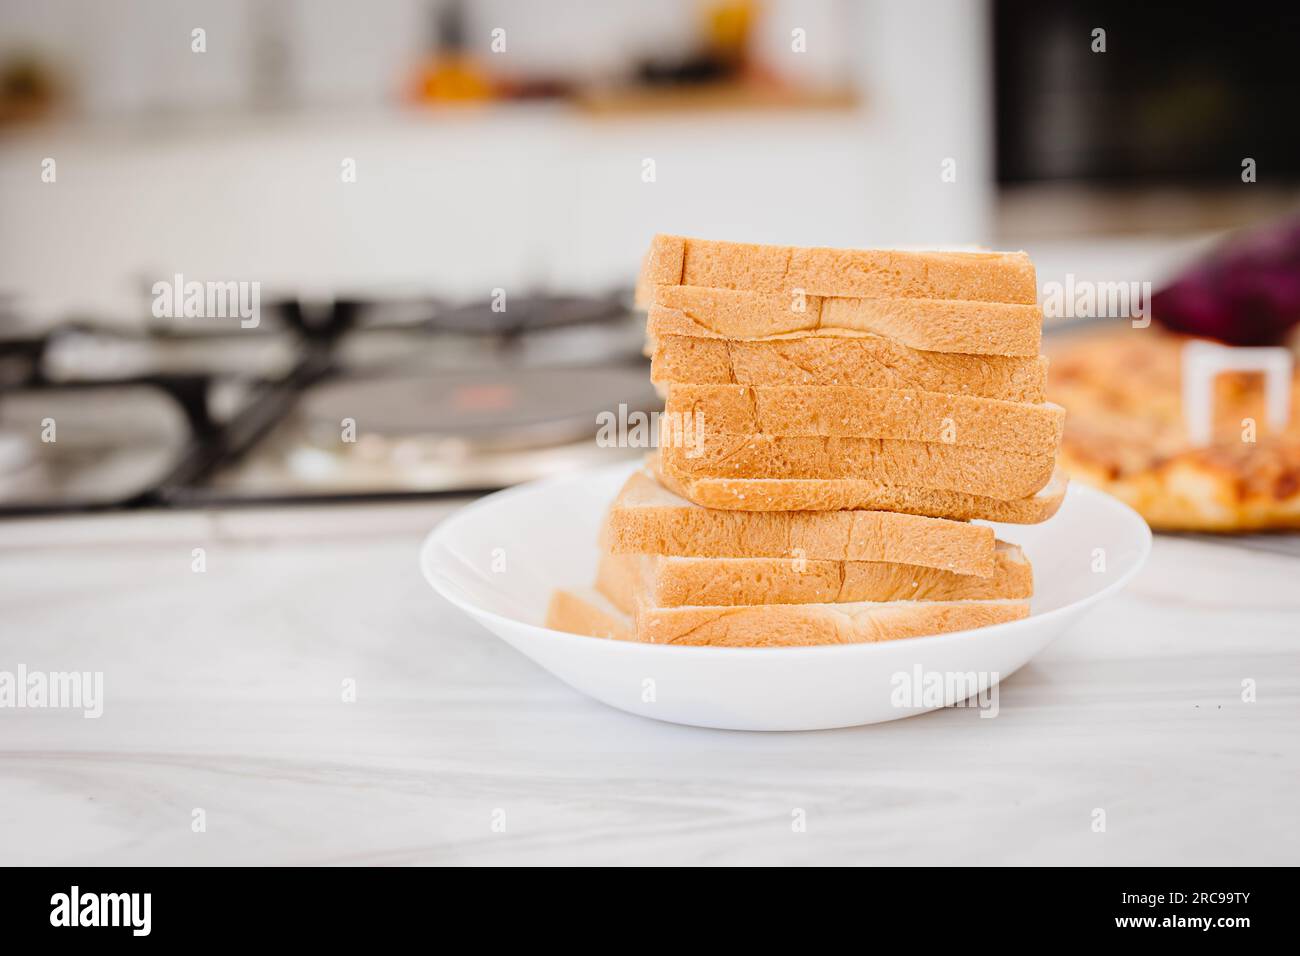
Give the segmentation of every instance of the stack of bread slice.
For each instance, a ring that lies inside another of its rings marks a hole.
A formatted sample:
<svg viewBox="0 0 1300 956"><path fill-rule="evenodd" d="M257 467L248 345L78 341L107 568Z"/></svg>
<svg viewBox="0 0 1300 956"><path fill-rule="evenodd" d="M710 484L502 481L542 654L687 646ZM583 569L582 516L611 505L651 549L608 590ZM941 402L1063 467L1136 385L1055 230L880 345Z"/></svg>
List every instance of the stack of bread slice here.
<svg viewBox="0 0 1300 956"><path fill-rule="evenodd" d="M1054 471L1065 411L1044 401L1046 360L1039 355L1041 319L1032 264L1024 253L921 253L772 247L657 236L645 263L640 290L646 305L653 380L666 396L666 420L678 425L624 487L606 517L594 590L556 593L547 623L561 630L657 643L770 646L876 641L966 629L1026 617L1033 586L1031 568L1022 553L973 519L1036 524L1056 513L1065 487Z"/></svg>

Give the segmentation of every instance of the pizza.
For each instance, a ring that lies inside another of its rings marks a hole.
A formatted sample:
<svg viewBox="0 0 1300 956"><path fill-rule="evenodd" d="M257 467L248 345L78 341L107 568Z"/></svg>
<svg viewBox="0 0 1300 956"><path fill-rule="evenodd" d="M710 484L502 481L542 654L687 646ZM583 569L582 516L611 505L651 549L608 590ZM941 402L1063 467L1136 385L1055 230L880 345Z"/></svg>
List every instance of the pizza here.
<svg viewBox="0 0 1300 956"><path fill-rule="evenodd" d="M1045 338L1043 351L1051 357L1048 397L1068 410L1060 466L1073 478L1102 489L1134 507L1155 530L1233 532L1300 528L1300 374L1292 380L1292 416L1286 428L1273 430L1266 415L1262 373L1224 372L1214 383L1214 437L1208 446L1194 447L1184 426L1181 393L1181 348L1190 337L1163 331L1157 325L1135 329L1126 323L1103 331L1066 333Z"/></svg>

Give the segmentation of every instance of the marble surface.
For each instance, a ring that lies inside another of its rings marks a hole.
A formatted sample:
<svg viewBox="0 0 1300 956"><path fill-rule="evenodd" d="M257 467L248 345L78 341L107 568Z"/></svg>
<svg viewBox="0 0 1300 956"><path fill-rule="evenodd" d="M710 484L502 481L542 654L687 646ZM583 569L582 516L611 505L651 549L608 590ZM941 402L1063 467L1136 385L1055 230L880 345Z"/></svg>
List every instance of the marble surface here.
<svg viewBox="0 0 1300 956"><path fill-rule="evenodd" d="M441 601L419 577L415 549L446 506L426 505L135 515L0 524L0 669L103 671L104 715L95 721L73 711L0 709L0 864L506 864L576 863L1297 864L1300 856L1300 566L1292 538L1272 538L1261 548L1196 538L1158 538L1149 566L1134 585L1002 685L997 719L959 708L883 725L818 733L756 734L701 730L642 720L589 701L562 685ZM193 548L205 550L206 572L192 571ZM1245 679L1256 681L1257 701L1241 700ZM1094 809L1106 810L1106 832L1093 830ZM343 681L355 681L356 702L343 702ZM804 833L791 826L796 809L807 816Z"/></svg>

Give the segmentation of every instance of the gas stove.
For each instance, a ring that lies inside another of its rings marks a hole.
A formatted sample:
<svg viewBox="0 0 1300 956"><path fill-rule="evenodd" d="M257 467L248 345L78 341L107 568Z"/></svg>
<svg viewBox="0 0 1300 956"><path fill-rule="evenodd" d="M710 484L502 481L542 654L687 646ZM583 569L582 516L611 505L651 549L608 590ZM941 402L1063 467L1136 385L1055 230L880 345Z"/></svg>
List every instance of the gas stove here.
<svg viewBox="0 0 1300 956"><path fill-rule="evenodd" d="M538 294L510 300L508 311L494 311L492 302L448 302L429 297L284 298L263 307L257 327L243 328L237 319L152 319L130 327L77 319L37 333L21 333L14 317L0 317L0 515L153 507L179 507L476 493L637 453L596 446L597 414L621 406L648 411L658 407L643 357L643 320L631 309L629 292L587 296Z"/></svg>

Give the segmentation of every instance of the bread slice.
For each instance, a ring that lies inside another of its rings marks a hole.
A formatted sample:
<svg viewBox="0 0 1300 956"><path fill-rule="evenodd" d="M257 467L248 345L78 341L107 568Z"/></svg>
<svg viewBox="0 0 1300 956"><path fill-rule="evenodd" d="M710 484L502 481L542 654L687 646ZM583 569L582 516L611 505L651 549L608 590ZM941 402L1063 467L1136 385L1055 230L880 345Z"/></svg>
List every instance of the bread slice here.
<svg viewBox="0 0 1300 956"><path fill-rule="evenodd" d="M982 495L903 485L885 485L873 481L854 479L689 478L664 467L659 455L650 455L651 466L661 484L675 494L707 509L748 512L834 512L843 509L860 509L870 512L896 512L962 521L981 520L1015 524L1038 524L1054 516L1064 498L1068 481L1058 470L1049 483L1035 494L1014 500L1004 500Z"/></svg>
<svg viewBox="0 0 1300 956"><path fill-rule="evenodd" d="M651 380L656 383L735 384L762 386L799 385L848 386L916 390L982 397L1015 402L1043 403L1048 359L929 352L914 349L878 335L851 333L833 337L797 332L791 336L757 341L746 341L666 335L651 342Z"/></svg>
<svg viewBox="0 0 1300 956"><path fill-rule="evenodd" d="M618 612L601 595L589 589L578 591L558 591L553 595L545 626L562 631L616 639L631 639L651 643L700 646L771 647L861 643L909 638L972 629L1028 617L1027 601L972 601L818 604L774 604L737 607L639 607L634 621Z"/></svg>
<svg viewBox="0 0 1300 956"><path fill-rule="evenodd" d="M601 537L602 548L611 552L709 557L757 557L790 559L888 561L987 577L995 572L995 534L990 527L884 511L841 510L810 514L773 507L755 514L740 510L712 510L692 503L666 489L647 473L637 472L629 477L607 514Z"/></svg>
<svg viewBox="0 0 1300 956"><path fill-rule="evenodd" d="M1000 500L1015 500L1035 494L1050 482L1055 468L1055 449L1030 454L941 443L846 437L795 437L715 434L707 429L703 446L674 443L660 448L663 469L683 480L706 478L780 479L847 479L988 497Z"/></svg>
<svg viewBox="0 0 1300 956"><path fill-rule="evenodd" d="M1033 404L922 391L841 386L752 386L673 384L668 387L666 410L672 416L699 416L703 431L710 436L717 434L746 435L864 437L951 444L1032 454L1055 453L1061 442L1066 410L1051 403Z"/></svg>
<svg viewBox="0 0 1300 956"><path fill-rule="evenodd" d="M1032 567L1017 546L998 541L993 576L986 578L891 562L796 560L777 558L704 558L602 553L595 586L621 612L632 614L639 595L645 602L662 607L698 605L725 606L769 604L1028 599L1033 593Z"/></svg>
<svg viewBox="0 0 1300 956"><path fill-rule="evenodd" d="M743 290L703 288L692 286L656 286L649 304L647 331L652 338L667 335L756 340L806 331L832 337L847 331L881 335L912 348L947 353L1035 357L1040 351L1042 312L1038 305L993 303L935 299L833 297L761 293Z"/></svg>
<svg viewBox="0 0 1300 956"><path fill-rule="evenodd" d="M1034 304L1038 293L1033 264L1025 252L911 252L892 250L857 250L761 245L697 239L662 234L654 237L643 267L640 287L683 285L746 290L774 294L788 294L798 289L809 295L884 298L894 297Z"/></svg>
<svg viewBox="0 0 1300 956"><path fill-rule="evenodd" d="M599 593L591 588L577 591L558 589L553 592L548 608L544 624L547 628L580 635L618 640L634 640L633 623L629 615L618 609Z"/></svg>
<svg viewBox="0 0 1300 956"><path fill-rule="evenodd" d="M878 642L973 629L1025 618L1030 614L1027 601L983 601L917 602L903 601L886 603L804 604L769 604L738 607L712 607L640 608L635 618L636 639L643 642L680 645L755 647L798 646Z"/></svg>

